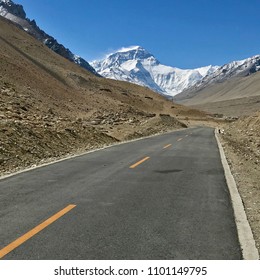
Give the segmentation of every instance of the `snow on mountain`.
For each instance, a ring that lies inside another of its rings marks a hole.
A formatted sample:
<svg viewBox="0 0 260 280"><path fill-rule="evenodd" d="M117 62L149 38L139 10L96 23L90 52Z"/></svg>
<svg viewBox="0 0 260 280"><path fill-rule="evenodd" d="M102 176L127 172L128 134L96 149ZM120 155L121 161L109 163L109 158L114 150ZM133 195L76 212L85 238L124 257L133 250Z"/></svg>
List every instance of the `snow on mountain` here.
<svg viewBox="0 0 260 280"><path fill-rule="evenodd" d="M114 53L107 55L106 59L91 62L91 64L99 74L107 78L126 81L145 86L164 95L173 96L192 86L203 79L204 77L213 73L218 67L214 66L210 66L194 69L185 70L164 65L159 62L153 55L143 48L139 46L132 46L134 47L123 48Z"/></svg>
<svg viewBox="0 0 260 280"><path fill-rule="evenodd" d="M14 4L14 2L10 0L0 0L0 15L4 16L8 16L11 17L11 15L8 15L10 10L12 10L12 15L19 17L23 19L27 18L26 17L26 14L22 6L23 5Z"/></svg>
<svg viewBox="0 0 260 280"><path fill-rule="evenodd" d="M208 86L218 83L224 82L229 79L236 77L244 77L254 73L260 71L260 55L257 55L243 60L235 61L229 63L219 67L210 75L206 76L197 83L190 87L185 89L184 91L174 97L174 101L179 101L187 98L187 97L191 98L191 97L196 95L197 92Z"/></svg>
<svg viewBox="0 0 260 280"><path fill-rule="evenodd" d="M75 55L70 50L66 48L61 44L58 43L56 39L51 36L47 34L37 26L35 20L31 20L26 18L26 14L23 8L23 6L15 3L11 0L0 0L0 15L13 22L25 31L37 39L41 41L47 46L55 52L69 60L79 65L89 71L99 76L92 66L91 68L89 63L79 56Z"/></svg>
<svg viewBox="0 0 260 280"><path fill-rule="evenodd" d="M246 76L256 72L260 70L260 55L258 55L242 60L238 61L234 61L230 63L224 65L220 67L216 70L212 76L202 79L199 85L216 82L219 82L226 79L237 76Z"/></svg>

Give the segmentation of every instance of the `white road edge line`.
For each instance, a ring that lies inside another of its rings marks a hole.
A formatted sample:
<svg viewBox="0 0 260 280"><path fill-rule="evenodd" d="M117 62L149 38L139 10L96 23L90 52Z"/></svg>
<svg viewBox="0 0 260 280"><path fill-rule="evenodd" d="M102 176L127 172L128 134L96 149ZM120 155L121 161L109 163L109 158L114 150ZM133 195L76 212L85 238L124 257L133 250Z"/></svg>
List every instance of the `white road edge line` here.
<svg viewBox="0 0 260 280"><path fill-rule="evenodd" d="M231 198L235 219L235 221L238 233L238 236L242 252L243 260L259 260L259 255L250 225L249 224L244 208L242 200L240 195L234 178L232 174L228 163L222 146L218 137L218 133L216 128L215 135L220 153L221 159L222 164L224 169L226 181L228 186Z"/></svg>
<svg viewBox="0 0 260 280"><path fill-rule="evenodd" d="M154 137L179 131L194 129L194 127L190 127L186 128L183 128L170 131L163 133L159 133L152 135L125 141L116 142L109 145L106 145L102 147L76 154L76 153L72 155L68 155L64 157L56 159L55 158L51 161L39 164L40 165L34 165L30 167L20 170L16 172L0 176L0 180L3 180L17 175L23 173L36 169L46 166L54 164L71 159L78 157L83 156L87 154L106 149L110 148L114 146L121 145L145 139Z"/></svg>

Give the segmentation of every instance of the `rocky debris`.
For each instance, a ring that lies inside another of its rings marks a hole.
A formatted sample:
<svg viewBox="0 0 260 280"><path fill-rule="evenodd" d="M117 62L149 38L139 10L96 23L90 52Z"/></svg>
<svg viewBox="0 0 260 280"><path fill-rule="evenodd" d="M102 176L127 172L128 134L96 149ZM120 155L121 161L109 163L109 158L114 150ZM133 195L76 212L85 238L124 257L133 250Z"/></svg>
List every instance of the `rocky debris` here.
<svg viewBox="0 0 260 280"><path fill-rule="evenodd" d="M260 253L260 177L260 111L251 116L241 118L224 126L224 132L221 136L222 143L238 187L247 215L250 224L255 238L257 247Z"/></svg>
<svg viewBox="0 0 260 280"><path fill-rule="evenodd" d="M90 124L95 125L109 125L130 124L135 124L140 122L140 119L152 118L156 116L157 115L153 113L149 113L135 110L135 109L130 108L127 110L123 110L121 109L117 111L119 112L109 111L98 111L93 114L91 118Z"/></svg>
<svg viewBox="0 0 260 280"><path fill-rule="evenodd" d="M4 173L21 169L37 164L41 163L46 160L51 160L59 158L72 153L74 154L106 145L116 142L118 140L91 126L89 126L79 121L66 121L58 119L55 121L49 117L25 120L12 120L8 119L0 121L0 137L1 135L0 152L1 172Z"/></svg>
<svg viewBox="0 0 260 280"><path fill-rule="evenodd" d="M253 114L253 116L241 118L238 121L230 123L224 130L224 134L223 138L233 146L234 152L238 153L238 154L242 155L245 160L252 160L259 163L260 157L260 113Z"/></svg>
<svg viewBox="0 0 260 280"><path fill-rule="evenodd" d="M154 118L142 121L139 125L137 129L126 137L130 140L139 137L143 137L151 135L160 133L164 133L174 129L179 129L188 127L187 126L187 125L181 122L174 117L173 117L169 115L160 114L159 118Z"/></svg>
<svg viewBox="0 0 260 280"><path fill-rule="evenodd" d="M100 88L100 91L112 92L111 89L105 88Z"/></svg>

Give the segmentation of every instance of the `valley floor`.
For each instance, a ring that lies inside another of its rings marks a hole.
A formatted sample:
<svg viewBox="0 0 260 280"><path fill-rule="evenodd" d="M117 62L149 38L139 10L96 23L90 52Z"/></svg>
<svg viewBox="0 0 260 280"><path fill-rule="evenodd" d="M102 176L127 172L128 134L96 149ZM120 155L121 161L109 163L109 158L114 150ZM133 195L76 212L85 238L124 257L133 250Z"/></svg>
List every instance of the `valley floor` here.
<svg viewBox="0 0 260 280"><path fill-rule="evenodd" d="M235 117L239 117L242 115L246 116L247 115L251 115L251 113L260 109L260 95L256 96L253 96L228 100L201 104L192 106L193 108L206 111L207 112L209 112L213 114L221 114L225 116Z"/></svg>

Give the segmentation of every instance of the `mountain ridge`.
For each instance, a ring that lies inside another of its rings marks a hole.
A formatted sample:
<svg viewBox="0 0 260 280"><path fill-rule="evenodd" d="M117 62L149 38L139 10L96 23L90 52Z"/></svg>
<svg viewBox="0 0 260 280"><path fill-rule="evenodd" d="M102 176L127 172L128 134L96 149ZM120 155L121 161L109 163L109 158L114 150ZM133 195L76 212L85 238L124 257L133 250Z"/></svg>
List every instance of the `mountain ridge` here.
<svg viewBox="0 0 260 280"><path fill-rule="evenodd" d="M222 83L235 77L245 77L260 71L260 55L256 55L247 59L230 62L222 66L213 66L211 65L194 69L182 69L161 64L159 60L152 54L141 46L133 46L122 48L115 52L108 55L103 60L96 60L89 63L79 56L72 53L69 49L58 43L56 39L46 33L38 27L36 21L28 19L22 5L16 4L11 0L0 0L0 15L9 20L28 33L40 41L52 50L62 56L98 76L102 76L116 80L126 81L147 87L164 96L180 103L185 100L194 98L200 91L215 84Z"/></svg>
<svg viewBox="0 0 260 280"><path fill-rule="evenodd" d="M176 101L180 101L188 99L192 99L194 97L200 92L205 89L211 86L216 84L223 83L234 78L245 77L249 76L259 71L260 71L260 55L256 55L249 58L241 60L231 62L219 67L212 75L206 76L199 82L193 86L184 91L177 95L172 98Z"/></svg>
<svg viewBox="0 0 260 280"><path fill-rule="evenodd" d="M0 16L1 16L13 22L19 27L40 41L47 46L52 50L67 59L77 64L87 70L98 76L100 76L91 65L85 60L79 56L74 54L67 48L58 42L55 38L48 34L40 28L37 24L35 20L31 20L26 17L26 13L22 5L14 3L12 0L0 0Z"/></svg>

